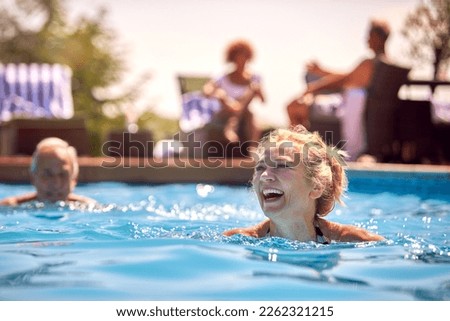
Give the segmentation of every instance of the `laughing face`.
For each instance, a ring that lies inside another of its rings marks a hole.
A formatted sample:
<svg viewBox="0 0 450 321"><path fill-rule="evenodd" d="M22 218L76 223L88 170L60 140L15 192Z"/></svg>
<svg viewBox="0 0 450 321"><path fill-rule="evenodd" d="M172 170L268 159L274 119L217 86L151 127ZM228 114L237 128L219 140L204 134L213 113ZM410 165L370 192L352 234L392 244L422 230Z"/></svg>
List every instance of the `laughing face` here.
<svg viewBox="0 0 450 321"><path fill-rule="evenodd" d="M315 214L316 199L320 196L310 181L304 177L304 166L300 160L300 154L296 151L295 147L281 148L279 143L276 147L268 147L266 148L255 169L253 180L253 185L261 207L266 216L272 219L286 221L297 221L301 218L309 221L313 219Z"/></svg>

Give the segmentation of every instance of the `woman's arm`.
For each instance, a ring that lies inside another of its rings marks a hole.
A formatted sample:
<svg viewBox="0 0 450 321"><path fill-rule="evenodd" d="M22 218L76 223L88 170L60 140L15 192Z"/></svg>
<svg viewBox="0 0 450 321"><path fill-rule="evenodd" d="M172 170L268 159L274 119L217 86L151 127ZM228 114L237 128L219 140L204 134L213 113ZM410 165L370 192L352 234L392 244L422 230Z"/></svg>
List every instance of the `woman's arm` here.
<svg viewBox="0 0 450 321"><path fill-rule="evenodd" d="M207 97L212 97L218 99L221 103L224 108L229 112L233 113L237 113L241 111L241 104L233 98L229 97L225 90L217 86L214 80L209 80L203 87L202 93Z"/></svg>
<svg viewBox="0 0 450 321"><path fill-rule="evenodd" d="M335 73L325 69L321 66L315 61L310 61L312 62L307 63L306 68L308 73L310 73L320 77L322 77Z"/></svg>
<svg viewBox="0 0 450 321"><path fill-rule="evenodd" d="M250 88L253 93L253 97L258 97L261 101L263 104L265 101L265 94L261 87L261 84L259 83L252 83L250 86Z"/></svg>
<svg viewBox="0 0 450 321"><path fill-rule="evenodd" d="M251 81L249 87L253 94L253 97L258 97L261 101L263 104L265 101L265 94L263 89L262 88L262 84L261 77L258 75L254 74L251 78Z"/></svg>
<svg viewBox="0 0 450 321"><path fill-rule="evenodd" d="M212 80L210 80L203 86L202 91L203 95L207 97L212 97L217 87L214 81Z"/></svg>
<svg viewBox="0 0 450 321"><path fill-rule="evenodd" d="M358 87L367 88L371 80L373 68L373 59L366 59L357 65L351 72L344 74L334 73L330 73L321 78L316 81L312 82L308 85L307 90L303 93L302 97L312 93L314 95L323 90L334 90L341 89L345 87Z"/></svg>
<svg viewBox="0 0 450 321"><path fill-rule="evenodd" d="M307 96L305 95L311 94L315 95L324 90L330 90L337 91L341 89L344 85L348 76L345 74L330 74L315 81L308 84L307 89L302 95L302 97Z"/></svg>

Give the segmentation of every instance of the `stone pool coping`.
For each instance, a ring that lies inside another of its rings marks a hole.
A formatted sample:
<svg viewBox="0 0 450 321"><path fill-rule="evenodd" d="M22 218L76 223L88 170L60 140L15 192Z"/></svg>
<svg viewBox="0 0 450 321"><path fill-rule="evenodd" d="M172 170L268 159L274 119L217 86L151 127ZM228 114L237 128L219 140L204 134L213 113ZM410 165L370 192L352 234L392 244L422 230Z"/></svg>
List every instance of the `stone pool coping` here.
<svg viewBox="0 0 450 321"><path fill-rule="evenodd" d="M248 159L211 159L200 162L191 159L167 160L130 158L126 159L116 159L105 157L79 157L80 172L79 179L80 183L112 181L135 183L199 183L248 184L253 172L253 162ZM393 164L369 163L348 163L348 169L352 176L362 177L371 176L376 173L380 177L396 178L394 177L406 178L425 177L429 179L437 178L450 181L450 165ZM0 182L29 182L28 170L32 157L24 156L1 156L0 161Z"/></svg>

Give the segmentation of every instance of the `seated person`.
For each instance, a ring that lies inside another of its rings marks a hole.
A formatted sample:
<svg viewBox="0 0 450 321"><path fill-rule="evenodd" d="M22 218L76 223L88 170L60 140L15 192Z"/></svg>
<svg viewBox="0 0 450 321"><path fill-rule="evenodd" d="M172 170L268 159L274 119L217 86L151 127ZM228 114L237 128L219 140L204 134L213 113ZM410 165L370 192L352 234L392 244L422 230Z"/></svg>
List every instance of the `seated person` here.
<svg viewBox="0 0 450 321"><path fill-rule="evenodd" d="M261 80L259 76L251 72L248 68L248 64L253 57L253 50L251 46L248 42L242 40L238 40L229 45L226 52L226 61L233 64L233 69L228 73L216 79L213 79L206 83L203 89L203 94L207 97L213 97L219 100L221 104L221 108L213 117L212 121L207 126L209 136L206 140L212 140L227 144L231 142L256 142L260 139L260 134L254 122L253 115L249 108L253 99L257 98L264 102L264 96L261 86Z"/></svg>
<svg viewBox="0 0 450 321"><path fill-rule="evenodd" d="M35 192L28 194L10 197L0 200L0 205L13 206L26 202L33 201L51 202L52 203L59 201L89 203L97 203L92 199L72 193L77 183L78 174L79 170L76 150L65 141L55 137L51 137L42 140L37 146L33 154L30 169L31 182L34 186L36 190Z"/></svg>
<svg viewBox="0 0 450 321"><path fill-rule="evenodd" d="M364 59L352 70L347 73L337 73L326 70L314 62L307 65L308 75L315 76L317 80L309 82L306 91L288 105L287 109L291 125L295 125L299 124L308 125L308 111L310 104L315 100L310 97L321 94L324 90L339 91L343 93L341 108L342 110L342 136L346 142L345 148L349 155L351 161L355 161L360 155L364 153L366 147L364 121L364 111L366 94L366 90L370 84L376 59L385 58L385 45L390 32L388 25L382 21L372 20L371 22L367 40L369 49L375 53L373 57Z"/></svg>
<svg viewBox="0 0 450 321"><path fill-rule="evenodd" d="M350 225L343 225L325 220L324 216L331 212L337 202L341 202L341 197L347 187L347 180L343 165L343 153L325 144L319 134L309 132L300 125L290 130L286 129L279 129L272 132L261 140L257 150L257 161L252 181L253 187L263 211L268 219L253 227L232 229L224 232L226 236L240 234L256 237L274 236L306 242L313 241L320 243L340 242L380 241L384 238L361 228Z"/></svg>

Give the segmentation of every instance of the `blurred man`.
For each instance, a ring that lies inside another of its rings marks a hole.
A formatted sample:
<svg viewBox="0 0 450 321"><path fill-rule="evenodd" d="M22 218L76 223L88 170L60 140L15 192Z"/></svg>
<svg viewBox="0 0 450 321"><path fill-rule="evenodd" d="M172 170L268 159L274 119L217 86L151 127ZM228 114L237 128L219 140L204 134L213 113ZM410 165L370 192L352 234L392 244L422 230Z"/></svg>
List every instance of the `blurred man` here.
<svg viewBox="0 0 450 321"><path fill-rule="evenodd" d="M93 199L78 195L72 193L77 183L79 169L76 150L65 141L55 137L51 137L43 140L38 144L33 154L30 169L31 184L35 187L36 191L32 193L23 195L9 197L0 201L0 205L4 205L15 206L21 203L37 200L35 201L49 202L53 203L59 201L89 203L96 203Z"/></svg>
<svg viewBox="0 0 450 321"><path fill-rule="evenodd" d="M372 79L375 63L377 59L386 60L385 49L385 45L390 33L390 28L386 22L379 20L372 20L370 23L367 40L368 48L373 52L373 56L362 60L354 69L346 73L337 73L324 69L315 62L313 62L307 65L308 76L317 80L309 82L306 90L301 96L290 103L287 109L291 125L303 124L308 128L309 112L310 103L314 101L311 96L319 95L326 91L342 92L342 102L340 108L343 112L341 134L346 142L345 148L349 155L351 161L356 160L365 150L366 146L364 122L363 118L366 96L366 91L370 84Z"/></svg>

